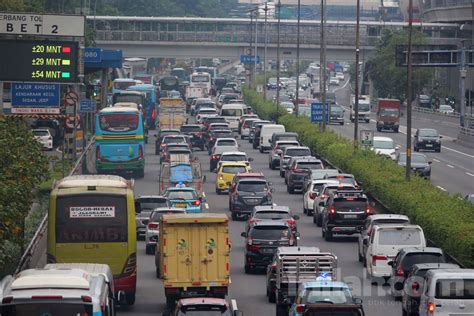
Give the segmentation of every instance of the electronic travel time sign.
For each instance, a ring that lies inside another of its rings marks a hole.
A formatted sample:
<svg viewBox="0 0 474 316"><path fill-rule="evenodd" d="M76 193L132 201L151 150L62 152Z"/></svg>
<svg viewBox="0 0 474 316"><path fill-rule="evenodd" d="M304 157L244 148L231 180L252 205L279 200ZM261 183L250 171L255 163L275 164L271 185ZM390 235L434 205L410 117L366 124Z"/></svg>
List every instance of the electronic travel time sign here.
<svg viewBox="0 0 474 316"><path fill-rule="evenodd" d="M73 83L79 82L78 77L79 73L78 42L56 41L29 41L7 40L0 40L0 81L17 81L40 82Z"/></svg>

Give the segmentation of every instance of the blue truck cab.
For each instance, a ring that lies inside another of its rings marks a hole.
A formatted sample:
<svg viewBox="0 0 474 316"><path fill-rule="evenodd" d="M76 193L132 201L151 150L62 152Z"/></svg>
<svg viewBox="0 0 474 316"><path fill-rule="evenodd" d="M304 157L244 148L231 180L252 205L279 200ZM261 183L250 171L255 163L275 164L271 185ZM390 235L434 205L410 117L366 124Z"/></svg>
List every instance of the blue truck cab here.
<svg viewBox="0 0 474 316"><path fill-rule="evenodd" d="M135 91L144 92L146 96L146 111L145 109L146 116L144 120L146 124L150 130L154 130L156 127L157 111L158 103L158 99L156 87L152 84L137 84L127 88L127 91Z"/></svg>

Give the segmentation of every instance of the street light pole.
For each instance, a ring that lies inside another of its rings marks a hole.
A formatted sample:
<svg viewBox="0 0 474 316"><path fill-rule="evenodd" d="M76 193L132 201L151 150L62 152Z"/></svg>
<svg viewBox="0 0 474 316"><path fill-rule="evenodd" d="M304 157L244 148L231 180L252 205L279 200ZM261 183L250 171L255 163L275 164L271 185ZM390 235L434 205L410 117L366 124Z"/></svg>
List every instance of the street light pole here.
<svg viewBox="0 0 474 316"><path fill-rule="evenodd" d="M325 29L326 19L325 15L326 5L325 0L321 0L321 32L320 65L320 83L321 81L320 88L321 100L323 105L322 108L322 131L325 131L326 125L326 66L326 40Z"/></svg>
<svg viewBox="0 0 474 316"><path fill-rule="evenodd" d="M282 1L278 0L277 9L278 14L277 25L277 84L276 101L277 111L278 111L280 103L280 97L279 99L280 93L280 88L279 84L280 82L280 16L281 2Z"/></svg>
<svg viewBox="0 0 474 316"><path fill-rule="evenodd" d="M257 9L255 12L255 44L254 63L254 84L256 88L257 82L257 53L258 49L257 45L258 39L258 7L257 5Z"/></svg>
<svg viewBox="0 0 474 316"><path fill-rule="evenodd" d="M252 56L253 54L252 43L253 45L253 11L250 11L250 40L249 44L250 48L249 55ZM252 76L251 66L247 64L246 68L248 69L249 73L249 78L248 87L251 88L252 84L253 74Z"/></svg>
<svg viewBox="0 0 474 316"><path fill-rule="evenodd" d="M356 42L355 71L355 90L354 97L355 95L354 106L354 131L353 144L354 148L358 148L358 131L359 109L359 55L360 51L359 47L360 41L359 35L360 29L360 0L357 0L356 15L357 13L356 32Z"/></svg>
<svg viewBox="0 0 474 316"><path fill-rule="evenodd" d="M300 0L298 0L297 11L297 37L296 58L296 97L295 112L296 116L298 116L299 110L299 87L300 61L299 51L300 45Z"/></svg>
<svg viewBox="0 0 474 316"><path fill-rule="evenodd" d="M265 38L264 55L264 61L263 65L264 71L264 87L263 91L264 95L264 99L266 100L266 92L267 90L265 86L267 82L267 38L267 13L268 9L267 2L265 2L265 9L264 7L265 15L264 30L265 34Z"/></svg>
<svg viewBox="0 0 474 316"><path fill-rule="evenodd" d="M411 170L411 143L412 109L412 34L413 26L412 28L413 12L413 0L409 0L409 6L408 37L407 60L407 96L406 100L407 104L407 122L406 145L406 168L405 172L406 180L410 182Z"/></svg>

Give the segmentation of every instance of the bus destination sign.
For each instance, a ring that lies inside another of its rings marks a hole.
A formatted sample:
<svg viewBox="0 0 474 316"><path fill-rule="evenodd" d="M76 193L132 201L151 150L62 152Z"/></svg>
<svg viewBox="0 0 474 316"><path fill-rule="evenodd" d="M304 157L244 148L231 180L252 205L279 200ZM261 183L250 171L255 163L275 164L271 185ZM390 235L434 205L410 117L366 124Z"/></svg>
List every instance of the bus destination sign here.
<svg viewBox="0 0 474 316"><path fill-rule="evenodd" d="M73 83L78 82L79 69L78 56L79 51L77 42L67 41L22 41L0 40L0 70L0 81L17 81L40 82Z"/></svg>

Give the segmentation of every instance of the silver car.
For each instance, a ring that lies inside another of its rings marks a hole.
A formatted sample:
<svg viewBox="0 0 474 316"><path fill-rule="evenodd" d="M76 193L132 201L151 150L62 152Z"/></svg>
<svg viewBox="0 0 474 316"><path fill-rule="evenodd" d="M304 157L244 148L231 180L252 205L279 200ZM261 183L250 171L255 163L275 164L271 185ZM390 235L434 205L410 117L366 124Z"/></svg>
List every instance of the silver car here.
<svg viewBox="0 0 474 316"><path fill-rule="evenodd" d="M160 219L163 214L177 214L186 212L185 208L167 207L161 207L153 210L146 222L147 223L146 227L145 236L146 250L146 254L150 255L155 254L156 250L156 246L158 242L159 238L159 225Z"/></svg>
<svg viewBox="0 0 474 316"><path fill-rule="evenodd" d="M144 238L146 229L146 225L153 210L160 207L168 207L172 205L167 198L163 196L157 195L150 195L148 196L141 196L135 199L136 219L136 226L137 238Z"/></svg>

